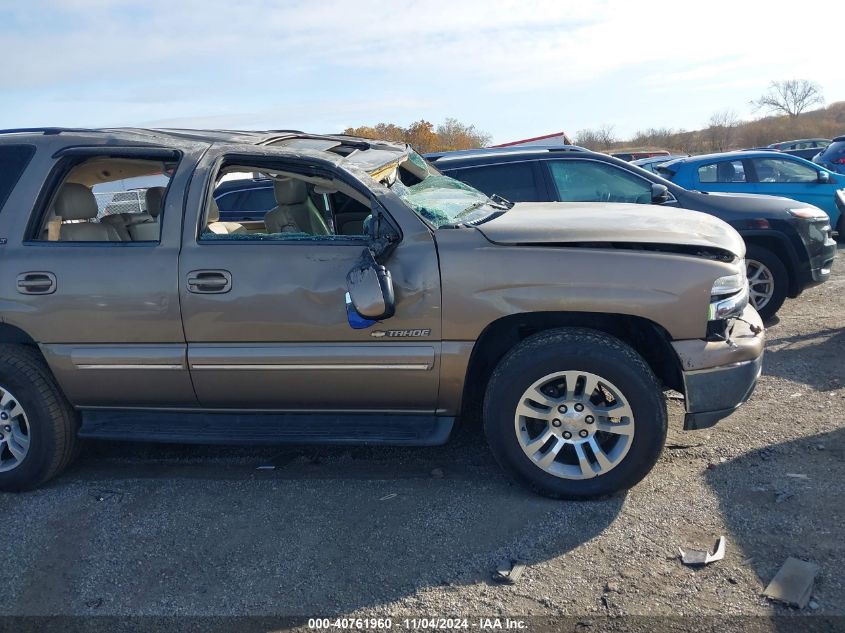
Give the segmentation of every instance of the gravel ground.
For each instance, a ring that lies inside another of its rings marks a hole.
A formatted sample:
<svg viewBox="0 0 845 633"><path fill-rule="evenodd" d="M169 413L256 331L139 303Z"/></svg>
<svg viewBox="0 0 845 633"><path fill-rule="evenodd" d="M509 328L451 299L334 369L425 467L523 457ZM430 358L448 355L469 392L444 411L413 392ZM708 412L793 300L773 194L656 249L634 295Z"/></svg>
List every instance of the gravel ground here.
<svg viewBox="0 0 845 633"><path fill-rule="evenodd" d="M845 521L841 483L845 478L843 407L845 403L845 255L841 248L832 280L785 304L779 321L769 325L764 374L751 401L714 429L681 432L681 404L670 401L671 425L668 446L653 472L629 494L600 502L555 502L530 495L500 474L476 429L462 429L447 447L424 449L242 449L89 443L72 469L43 489L21 495L0 495L3 534L15 536L0 553L0 613L11 615L143 615L390 616L505 615L575 616L600 620L608 615L845 615ZM820 564L812 607L799 612L770 602L760 594L785 559L791 555ZM678 547L711 547L719 534L727 537L726 559L696 571L678 561ZM509 587L490 582L491 571L502 558L521 559L528 567L519 582ZM772 630L793 630L771 621Z"/></svg>

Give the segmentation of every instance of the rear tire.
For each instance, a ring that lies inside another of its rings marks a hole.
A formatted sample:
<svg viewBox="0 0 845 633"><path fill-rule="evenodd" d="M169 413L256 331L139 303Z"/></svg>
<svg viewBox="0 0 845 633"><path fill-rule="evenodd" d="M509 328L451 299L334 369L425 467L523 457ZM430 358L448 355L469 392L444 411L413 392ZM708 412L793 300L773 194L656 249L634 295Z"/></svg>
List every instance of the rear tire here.
<svg viewBox="0 0 845 633"><path fill-rule="evenodd" d="M620 340L598 331L581 328L567 328L547 331L529 337L512 349L500 362L489 381L484 402L484 429L493 454L504 470L516 480L544 496L565 499L583 499L607 496L634 486L652 469L662 451L667 431L667 413L660 384L641 356Z"/></svg>
<svg viewBox="0 0 845 633"><path fill-rule="evenodd" d="M71 462L78 452L78 417L63 395L40 354L33 348L17 345L0 345L0 491L20 491L36 488L58 474Z"/></svg>
<svg viewBox="0 0 845 633"><path fill-rule="evenodd" d="M787 270L780 258L771 251L758 245L751 244L747 246L746 265L749 281L750 301L764 321L772 318L780 308L786 299L789 283ZM754 283L753 275L757 275L758 283ZM761 296L765 294L765 299Z"/></svg>

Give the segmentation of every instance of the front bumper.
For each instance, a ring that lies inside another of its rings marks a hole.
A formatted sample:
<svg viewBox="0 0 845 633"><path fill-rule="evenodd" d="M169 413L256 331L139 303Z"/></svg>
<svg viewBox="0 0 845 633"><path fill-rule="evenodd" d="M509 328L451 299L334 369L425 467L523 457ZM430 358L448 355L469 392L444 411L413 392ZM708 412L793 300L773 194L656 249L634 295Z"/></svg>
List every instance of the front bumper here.
<svg viewBox="0 0 845 633"><path fill-rule="evenodd" d="M833 263L836 255L837 247L835 240L832 238L828 238L824 245L824 249L820 256L814 261L817 265L811 268L810 273L811 281L804 287L811 287L825 282L830 276Z"/></svg>
<svg viewBox="0 0 845 633"><path fill-rule="evenodd" d="M833 228L830 221L803 221L796 222L796 227L807 254L807 259L799 268L797 288L794 289L794 294L799 294L805 289L825 282L830 276L832 264L836 254L837 246L836 242L833 238Z"/></svg>
<svg viewBox="0 0 845 633"><path fill-rule="evenodd" d="M830 277L833 261L831 257L830 261L818 268L810 270L813 281L808 287L818 285L826 281Z"/></svg>
<svg viewBox="0 0 845 633"><path fill-rule="evenodd" d="M684 383L686 395L686 413L684 419L684 430L693 430L711 427L724 418L728 416L751 396L762 370L762 354L754 360L740 362L725 366L691 372L684 372Z"/></svg>
<svg viewBox="0 0 845 633"><path fill-rule="evenodd" d="M740 320L734 320L729 335L730 343L700 340L672 342L681 362L685 397L686 413L684 420L684 430L692 430L710 427L729 415L751 396L762 369L763 348L765 337L761 319L754 309L749 306L745 310ZM752 327L760 329L759 333L754 333Z"/></svg>
<svg viewBox="0 0 845 633"><path fill-rule="evenodd" d="M811 268L810 272L812 281L808 286L818 285L826 281L830 276L832 266L837 250L837 243L833 237L835 226L831 231L826 233L824 242L814 254L810 261Z"/></svg>

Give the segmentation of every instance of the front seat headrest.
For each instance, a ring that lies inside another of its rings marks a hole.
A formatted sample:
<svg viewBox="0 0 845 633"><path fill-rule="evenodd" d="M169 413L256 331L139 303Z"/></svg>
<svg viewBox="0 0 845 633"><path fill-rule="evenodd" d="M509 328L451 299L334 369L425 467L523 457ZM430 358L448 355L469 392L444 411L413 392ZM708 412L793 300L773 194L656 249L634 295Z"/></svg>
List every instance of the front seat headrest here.
<svg viewBox="0 0 845 633"><path fill-rule="evenodd" d="M291 178L287 178L283 180L274 180L274 192L276 201L278 205L291 205L303 203L308 199L308 193L306 183L301 180Z"/></svg>
<svg viewBox="0 0 845 633"><path fill-rule="evenodd" d="M146 190L145 199L147 213L154 218L158 217L161 212L163 199L165 194L166 188L162 186L158 186L154 187L151 187Z"/></svg>
<svg viewBox="0 0 845 633"><path fill-rule="evenodd" d="M212 197L210 200L206 224L214 223L219 221L220 217L220 211L215 199Z"/></svg>
<svg viewBox="0 0 845 633"><path fill-rule="evenodd" d="M734 166L731 162L722 162L717 164L717 176L720 182L729 182L733 181L736 174L736 170Z"/></svg>
<svg viewBox="0 0 845 633"><path fill-rule="evenodd" d="M95 196L87 186L77 183L64 183L59 191L54 204L55 214L65 220L86 220L96 218L98 214L98 208Z"/></svg>

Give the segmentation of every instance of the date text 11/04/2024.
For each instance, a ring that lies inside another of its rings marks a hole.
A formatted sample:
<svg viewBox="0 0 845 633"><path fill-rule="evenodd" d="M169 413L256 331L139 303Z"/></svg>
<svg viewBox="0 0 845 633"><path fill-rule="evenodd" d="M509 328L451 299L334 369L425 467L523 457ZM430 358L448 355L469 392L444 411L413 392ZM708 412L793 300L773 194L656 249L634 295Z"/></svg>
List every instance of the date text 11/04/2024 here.
<svg viewBox="0 0 845 633"><path fill-rule="evenodd" d="M390 630L394 628L409 630L467 630L471 629L484 630L526 630L528 626L526 621L521 619L480 617L476 619L464 618L404 618L395 622L390 618L313 618L308 620L308 628L318 630L338 629L343 630Z"/></svg>

